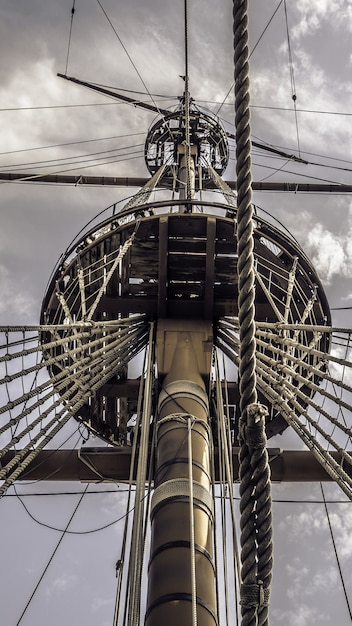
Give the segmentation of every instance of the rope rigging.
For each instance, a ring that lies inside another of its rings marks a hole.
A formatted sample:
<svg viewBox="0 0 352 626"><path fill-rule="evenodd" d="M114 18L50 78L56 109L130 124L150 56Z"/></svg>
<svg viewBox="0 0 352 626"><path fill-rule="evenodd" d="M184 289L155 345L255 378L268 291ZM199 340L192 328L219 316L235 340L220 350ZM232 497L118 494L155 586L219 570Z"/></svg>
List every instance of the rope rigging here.
<svg viewBox="0 0 352 626"><path fill-rule="evenodd" d="M342 481L343 489L351 498L350 479L344 475L343 468L351 464L351 458L347 451L351 440L350 422L352 389L351 371L352 366L351 331L344 329L305 323L293 325L290 316L285 315L287 301L283 301L277 323L256 322L256 353L258 390L269 400L275 399L274 404L299 434L308 440L308 445L315 448L320 460L331 472L336 482ZM1 377L1 385L9 396L6 405L11 418L2 422L3 436L9 430L8 426L22 425L24 419L30 418L29 394L38 394L40 399L46 393L50 393L50 386L43 380L42 375L47 365L52 368L55 362L59 368L53 379L54 389L63 383L65 372L74 378L75 368L72 362L72 369L60 369L66 358L74 359L75 366L89 372L90 379L94 374L94 363L85 360L84 351L89 345L96 357L99 372L99 350L105 350L111 345L111 352L119 346L121 360L129 359L128 345L134 340L132 326L144 328L146 323L141 315L123 320L100 322L78 322L69 327L65 324L50 325L34 327L5 327L1 329L4 338L1 342L0 365L4 368ZM239 361L239 325L237 319L228 318L220 321L216 339L220 348L237 366ZM344 464L336 463L332 466L330 456L322 454L325 446L315 442L317 434L337 450L342 450ZM27 424L23 430L11 434L10 441L20 437L26 442L29 432ZM36 436L38 425L37 418L45 419L45 413L33 415L31 432ZM288 297L294 297L297 286L295 282L293 289L284 289ZM302 308L301 319L305 318L309 302L309 297ZM298 273L292 269L287 271L287 281L294 278ZM320 348L331 343L331 352L325 352ZM18 387L18 371L23 373L22 384ZM40 343L40 335L49 332L45 342ZM309 322L314 322L313 311L309 310L308 317ZM230 471L225 460L224 477ZM220 415L223 399L217 404ZM307 402L309 406L305 410L301 402ZM57 349L56 358L52 355L53 348ZM42 349L46 355L46 359L41 359ZM17 398L21 399L21 403L17 405ZM325 399L329 401L329 405L324 404ZM321 418L315 417L318 411ZM67 290L65 297L70 298ZM304 369L309 366L309 373ZM33 437L29 445L33 445Z"/></svg>
<svg viewBox="0 0 352 626"><path fill-rule="evenodd" d="M238 230L238 274L239 288L238 297L240 344L239 355L240 425L240 462L241 558L242 562L241 605L243 626L264 626L268 624L268 610L272 572L272 536L270 475L266 447L265 424L266 408L257 403L256 380L256 362L254 286L253 231L253 209L251 201L250 117L249 100L248 29L248 1L234 0L233 8L234 30L235 93L236 161L238 204L237 224Z"/></svg>
<svg viewBox="0 0 352 626"><path fill-rule="evenodd" d="M256 272L261 278L261 287L277 316L277 323L256 322L256 363L257 387L260 393L273 407L273 411L281 411L283 416L303 439L347 494L351 497L351 480L343 469L352 463L347 449L351 441L351 432L349 427L352 386L351 330L318 325L311 291L305 293L299 282L300 273L297 261L293 259L291 267L277 269L270 259L257 253ZM100 262L90 257L83 287L80 274L57 286L57 296L62 295L61 309L54 324L35 327L2 327L3 338L0 348L1 385L5 390L7 398L5 406L10 419L1 423L2 435L28 418L32 421L11 434L4 444L3 452L16 445L18 437L24 442L31 436L26 453L35 444L40 422L51 417L45 411L35 414L43 397L45 409L51 393L53 403L59 401L55 392L67 393L68 400L76 394L85 393L85 375L91 381L103 363L108 363L112 353L118 352L118 363L122 367L131 359L131 343L136 351L146 345L146 319L142 316L104 322L82 321L73 322L67 302L76 302L77 315L83 319L96 299L109 286L109 270L96 274ZM217 345L238 367L239 359L239 322L237 318L226 317L219 321L216 336ZM324 455L324 446L320 442L322 437L331 446L342 453L342 465L329 454ZM220 417L220 433L227 418L220 408L225 402L220 399L217 412ZM225 457L222 477L231 477L230 459ZM106 267L111 267L122 249L116 248L115 257L106 256ZM45 382L42 375L48 367L52 369L51 381ZM277 292L269 285L275 283L275 271L280 279ZM279 254L278 247L267 240L274 254ZM298 294L301 304L299 310L293 306ZM73 386L66 390L65 385L66 376ZM84 289L91 296L89 305ZM104 233L106 226L95 232ZM294 323L292 317L299 319L300 323ZM77 370L82 373L77 379ZM223 432L222 441L227 439ZM130 238L134 231L131 226ZM55 408L60 411L60 403ZM261 510L259 501L258 516ZM330 344L331 350L325 351Z"/></svg>
<svg viewBox="0 0 352 626"><path fill-rule="evenodd" d="M219 362L219 356L216 350L214 356L215 382L215 409L217 425L217 443L219 451L220 481L221 519L220 523L221 529L220 535L223 542L223 575L225 591L225 602L226 624L231 622L230 617L233 611L233 604L230 598L230 580L233 579L236 596L235 610L236 614L236 624L239 624L239 601L238 592L241 580L240 563L236 526L236 516L234 506L234 485L232 451L232 436L229 413L228 393L226 383L226 370L224 358L222 363L225 383L225 393L222 392ZM231 520L231 536L228 532L228 516ZM230 509L230 517L228 513L228 504Z"/></svg>
<svg viewBox="0 0 352 626"><path fill-rule="evenodd" d="M256 339L257 337L256 363L258 387L265 398L273 403L292 427L314 453L320 462L347 495L352 498L352 479L342 468L351 466L352 458L348 450L352 440L351 426L352 370L351 331L327 327L314 327L307 325L278 324L274 332L275 325L257 321ZM235 364L239 364L239 330L234 328L233 320L222 320L219 326L218 345ZM328 452L329 446L341 454L342 465L336 462ZM324 346L324 336L328 344L331 340L331 353L324 352L317 347L321 341ZM310 345L305 343L305 335L313 331L313 339ZM309 364L309 371L305 370L305 363ZM329 404L325 405L325 399L329 399Z"/></svg>
<svg viewBox="0 0 352 626"><path fill-rule="evenodd" d="M34 166L38 169L42 169L48 167L53 167L53 163L58 167L66 164L58 162L69 161L68 165L78 165L91 161L97 161L101 158L106 160L107 156L103 156L95 159L91 158L98 155L106 155L110 153L118 153L116 154L112 154L110 158L129 156L134 156L132 155L143 153L142 147L145 145L141 143L133 145L116 148L109 150L89 153L89 155L81 155L57 158L53 159L48 159L44 161L39 161L20 163L12 164L9 166L0 164L0 167L4 170L9 169L22 168L22 170L30 169L30 166ZM118 154L119 152L125 150L129 150L126 153ZM80 159L76 162L72 159ZM136 152L135 148L139 148ZM88 156L89 158L84 158Z"/></svg>
<svg viewBox="0 0 352 626"><path fill-rule="evenodd" d="M145 486L147 479L149 431L150 429L152 400L154 348L154 327L152 323L149 330L149 337L148 350L146 364L146 376L143 399L143 407L141 415L141 426L139 444L139 450L136 481L135 502L132 531L131 546L128 581L129 586L128 609L128 626L132 626L139 623L140 617L140 609L143 559L145 550L145 530L147 519L148 508L144 510Z"/></svg>
<svg viewBox="0 0 352 626"><path fill-rule="evenodd" d="M5 374L1 379L0 384L9 399L0 409L5 418L0 427L0 433L3 438L0 454L2 458L21 441L22 446L8 462L4 463L0 471L0 478L4 481L0 489L1 495L13 483L39 452L83 405L93 397L96 390L100 388L104 380L109 380L114 372L121 370L129 359L143 348L146 338L145 318L139 317L107 323L99 323L87 322L69 327L65 324L22 329L22 341L23 349L18 350L18 328L12 328L17 341L8 340L12 332L4 329L5 341L0 348L0 365ZM44 342L39 330L47 333L49 340ZM54 368L56 372L49 378L47 369ZM22 375L22 386L18 386L17 381ZM31 419L23 429L23 423L27 418ZM111 332L107 341L107 330L110 326ZM88 345L94 351L87 355ZM39 358L42 351L47 358ZM26 349L27 339L30 347Z"/></svg>
<svg viewBox="0 0 352 626"><path fill-rule="evenodd" d="M248 0L233 0L235 77L236 158L238 197L222 179L209 155L219 150L220 138L198 161L199 194L209 178L228 203L221 205L222 221L206 215L211 202L195 204L191 178L195 141L190 132L192 115L202 125L201 115L190 101L188 67L188 2L184 0L185 89L179 117L185 128L182 146L186 167L186 179L180 176L170 156L156 166L151 178L117 215L89 230L62 257L48 288L42 310L42 325L35 327L1 327L4 339L0 346L0 388L4 399L0 407L0 497L28 470L33 460L72 417L111 446L131 449L128 499L126 507L122 547L116 565L116 597L113 626L137 626L144 607L143 588L146 570L145 556L148 518L169 498L187 505L187 537L154 545L150 563L168 549L187 549L190 593L161 594L149 604L146 620L166 602L189 602L192 626L202 623L201 610L206 610L215 623L229 624L233 619L235 601L237 626L241 604L242 626L267 626L273 562L270 473L265 433L277 419L291 426L333 480L352 501L351 413L352 399L352 330L331 327L321 286L313 283L311 265L301 250L275 235L275 227L266 228L252 205L248 31ZM236 279L224 286L231 288L232 300L224 315L213 315L212 302L203 318L214 321L212 338L203 342L208 355L215 344L208 392L208 374L201 373L204 420L186 411L179 400L180 394L194 402L194 396L164 385L155 350L154 319L172 317L172 304L197 305L204 281L204 292L220 289L229 264L235 268ZM183 185L185 212L200 212L195 217L207 228L199 236L181 235L163 211L165 205L149 200L156 186L173 166L173 193ZM173 455L157 467L154 493L158 496L151 502L153 452L167 429L180 431L182 441ZM237 537L234 489L233 448L238 433L240 448L240 488L241 570ZM205 280L192 277L189 267L183 268L178 281L168 276L169 266L184 262L179 253L185 239L189 245L184 257L205 263ZM214 608L199 601L198 575L202 556L214 577ZM235 403L230 406L225 356L239 373L239 412ZM197 541L199 510L207 513L207 533L213 536L215 559L208 544ZM98 529L79 532L68 530L77 505L20 619L19 624L65 534L88 534L115 524L116 520ZM178 410L157 418L156 397L159 384L163 403L174 403ZM144 362L139 378L130 379L130 362L144 350ZM93 471L93 480L104 481L109 477L82 454L79 460ZM207 443L203 468L195 453L197 436ZM122 387L138 389L133 397L115 394ZM265 313L255 322L255 297ZM237 251L226 234L226 227L234 234ZM189 302L184 297L185 286L193 285ZM132 415L136 422L127 445L127 428L131 428ZM208 489L196 479L201 468L203 481L212 486ZM322 494L334 547L334 540L323 490ZM122 45L120 38L101 4L97 1ZM68 68L74 1L66 64ZM169 133L177 150L177 131ZM187 479L176 474L181 463ZM219 472L221 486L215 485L215 471ZM168 471L179 477L165 481ZM220 458L215 470L214 449ZM340 571L350 615L351 611ZM167 127L159 126L161 136Z"/></svg>

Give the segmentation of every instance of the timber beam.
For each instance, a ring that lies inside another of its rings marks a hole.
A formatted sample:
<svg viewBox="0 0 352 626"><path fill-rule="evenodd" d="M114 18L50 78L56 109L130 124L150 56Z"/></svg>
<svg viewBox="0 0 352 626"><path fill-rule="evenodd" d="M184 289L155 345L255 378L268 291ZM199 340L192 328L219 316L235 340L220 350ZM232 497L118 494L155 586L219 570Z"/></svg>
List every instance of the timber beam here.
<svg viewBox="0 0 352 626"><path fill-rule="evenodd" d="M127 482L129 477L132 448L128 446L113 448L85 447L80 449L44 450L40 451L37 456L18 479L22 481L29 480L67 481L90 482ZM273 482L301 482L332 481L330 477L310 451L282 450L278 448L268 448L269 459L271 468L271 478ZM233 447L234 482L238 482L238 456L239 448ZM17 454L13 451L9 451L2 460L4 466ZM218 479L218 452L215 448L216 481ZM337 462L341 464L341 457L339 453L329 452ZM344 469L352 478L352 468L351 464L345 464Z"/></svg>
<svg viewBox="0 0 352 626"><path fill-rule="evenodd" d="M54 174L41 174L22 172L0 172L0 180L7 182L42 183L81 186L129 187L141 188L150 181L150 178L142 177L127 177L97 176ZM283 182L255 181L251 185L253 191L269 191L297 193L320 193L343 194L352 193L352 185L344 184L321 183ZM172 189L173 183L173 178L169 177L164 177L156 186ZM217 189L212 180L208 180L205 184L206 189ZM235 191L237 187L235 180L230 181L225 181L228 186Z"/></svg>

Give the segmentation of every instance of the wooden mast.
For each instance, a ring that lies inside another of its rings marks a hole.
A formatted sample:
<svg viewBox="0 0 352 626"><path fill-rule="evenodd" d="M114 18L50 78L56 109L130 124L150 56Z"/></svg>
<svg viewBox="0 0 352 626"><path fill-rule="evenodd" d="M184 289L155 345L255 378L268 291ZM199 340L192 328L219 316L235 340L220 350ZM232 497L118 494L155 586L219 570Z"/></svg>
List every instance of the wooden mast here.
<svg viewBox="0 0 352 626"><path fill-rule="evenodd" d="M211 492L211 440L209 419L208 386L210 370L212 337L211 324L197 321L165 320L159 323L157 337L158 367L162 375L167 371L158 400L158 414L156 424L156 447L155 488L151 511L151 543L146 621L146 626L156 626L163 623L175 626L181 623L188 626L194 624L194 615L198 615L199 623L209 626L214 626L217 622L215 595L215 571L213 559L213 504Z"/></svg>

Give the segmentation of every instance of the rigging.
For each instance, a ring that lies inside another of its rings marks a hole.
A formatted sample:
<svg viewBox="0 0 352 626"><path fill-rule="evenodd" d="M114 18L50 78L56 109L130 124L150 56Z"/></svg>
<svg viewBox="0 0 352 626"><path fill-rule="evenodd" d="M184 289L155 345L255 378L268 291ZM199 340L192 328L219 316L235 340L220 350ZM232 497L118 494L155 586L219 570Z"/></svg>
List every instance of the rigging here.
<svg viewBox="0 0 352 626"><path fill-rule="evenodd" d="M135 413L137 387L145 399L137 454L139 462L130 576L131 591L124 609L131 622L140 620L140 580L144 551L149 492L145 494L149 448L149 429L169 445L157 446L155 492L150 507L153 523L151 572L170 550L187 550L187 558L180 560L193 587L170 594L151 585L147 611L148 624L170 602L192 606L194 624L196 611L204 611L213 624L220 603L210 591L211 603L195 589L195 558L205 563L214 577L212 546L191 535L199 526L191 523L195 515L201 518L209 538L216 507L209 479L211 469L218 466L211 457L211 436L217 435L222 444L218 471L232 486L232 442L239 436L241 444L252 445L244 427L238 430L238 384L224 384L226 412L218 370L212 383L211 347L214 343L241 373L241 412L247 411L242 382L245 351L242 277L244 244L241 218L251 203L247 160L245 182L239 172L239 210L234 192L221 179L223 163L210 161L211 147L218 149L221 125L202 124L207 118L189 101L187 69L184 95L176 114L164 113L165 118L153 125L150 140L159 132L162 138L148 143L161 149L159 162L155 159L153 176L122 210L85 232L59 261L44 297L40 326L33 341L33 329L3 328L5 339L0 355L9 421L4 430L9 437L2 450L4 491L33 460L35 443L46 441L48 430L70 415L117 449L126 449L128 421ZM352 486L349 447L351 434L343 411L350 412L350 330L331 328L329 306L315 269L295 242L255 214L251 215L251 299L256 298L257 321L251 320L254 389L248 390L268 406L268 415L256 416L270 436L290 425L350 498ZM255 547L258 551L254 589L261 621L265 621L267 596L262 603L261 573L268 596L270 554L263 568L260 541L265 534L265 559L270 551L270 531L259 519L263 509L269 522L268 506L254 488L258 465L251 460L250 499L255 498ZM164 511L174 506L186 512L192 528L187 537L175 535L159 544L158 524L167 532L175 519ZM149 357L147 372L131 380L129 364L143 350ZM154 200L154 189L168 169L172 200ZM181 348L191 360L194 379L183 381L186 368L176 369ZM208 179L224 197L225 203L204 200L204 185ZM85 454L81 464L93 472L93 481L108 477ZM205 133L210 149L199 161L195 177L191 170ZM182 441L175 454L160 458L174 441L175 430ZM157 357L152 354L152 322L158 318ZM226 509L226 488L221 506L223 529L234 511ZM240 154L244 144L248 155L249 135L237 142L239 171L243 163ZM180 149L174 161L162 150L170 143ZM227 537L224 573L239 559L229 557ZM198 352L192 347L202 328L207 328ZM184 156L186 177L179 171ZM193 354L202 354L196 368ZM217 410L209 412L211 398ZM337 342L345 351L336 354ZM169 347L176 335L174 353ZM43 361L32 360L43 352Z"/></svg>

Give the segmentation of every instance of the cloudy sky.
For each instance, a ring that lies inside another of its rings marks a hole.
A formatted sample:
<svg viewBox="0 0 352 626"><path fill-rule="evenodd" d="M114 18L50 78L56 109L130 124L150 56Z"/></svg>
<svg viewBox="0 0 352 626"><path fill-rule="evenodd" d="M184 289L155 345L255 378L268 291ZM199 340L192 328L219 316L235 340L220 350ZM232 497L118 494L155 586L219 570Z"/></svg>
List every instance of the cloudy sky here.
<svg viewBox="0 0 352 626"><path fill-rule="evenodd" d="M121 104L56 77L60 71L93 82L139 92L141 99L148 100L147 89L163 108L172 107L183 88L184 61L183 4L182 0L103 0L103 6L114 27L115 33L96 0L77 0L68 56L72 0L2 0L0 7L0 171L147 176L142 152L145 135L155 115ZM250 0L252 134L255 141L271 144L303 157L309 166L269 157L266 152L253 151L253 180L352 183L352 3L348 0L286 0L290 50L288 44L284 4L276 0ZM37 324L45 287L54 264L78 231L105 207L131 194L132 190L0 183L1 205L0 255L0 324ZM295 503L307 499L321 501L320 487L276 485L273 497L291 502L274 504L276 556L272 602L272 625L350 624L322 503ZM121 524L93 534L66 536L21 624L27 626L48 622L55 626L63 622L111 625L115 587L114 566L120 550ZM350 195L255 193L254 203L286 225L314 262L326 288L331 307L352 307L352 214ZM196 102L219 114L228 130L233 131L233 95L223 102L233 82L232 3L228 1L191 0L189 12L189 52L191 93ZM7 570L0 597L4 625L15 626L60 536L30 520L20 501L12 495L1 502L1 554ZM91 494L84 498L72 528L83 531L100 527L119 517L125 495L118 486L118 494ZM331 519L351 602L352 572L351 509L350 504L330 504ZM24 498L34 516L51 526L65 527L79 495ZM78 490L80 485L46 485L19 486L19 492ZM335 325L352 327L350 311L334 312ZM326 495L336 501L344 498L330 485ZM235 178L233 151L226 177Z"/></svg>

